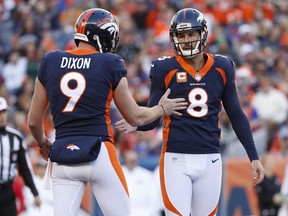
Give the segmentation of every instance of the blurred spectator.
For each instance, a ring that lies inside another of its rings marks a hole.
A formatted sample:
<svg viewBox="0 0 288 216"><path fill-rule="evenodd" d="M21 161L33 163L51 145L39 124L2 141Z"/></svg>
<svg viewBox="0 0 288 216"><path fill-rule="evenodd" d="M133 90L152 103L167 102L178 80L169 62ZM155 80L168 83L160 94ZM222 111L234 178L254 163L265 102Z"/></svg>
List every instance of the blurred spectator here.
<svg viewBox="0 0 288 216"><path fill-rule="evenodd" d="M77 19L82 12L82 8L79 8L77 4L76 4L74 0L67 0L66 2L65 0L66 6L65 10L61 11L59 15L60 24L62 29L66 32L73 32L74 24ZM50 0L50 9L54 11L55 15L57 12L57 5L58 1L56 0ZM57 20L56 18L55 20Z"/></svg>
<svg viewBox="0 0 288 216"><path fill-rule="evenodd" d="M175 12L164 0L158 0L156 4L158 8L157 15L155 20L153 20L153 35L155 42L156 42L161 46L167 48L169 47L170 40L169 35L167 32L169 32L169 26L171 19Z"/></svg>
<svg viewBox="0 0 288 216"><path fill-rule="evenodd" d="M44 178L47 164L47 162L42 159L39 159L39 160L35 162L34 168L35 176L34 178L36 187L39 188L39 195L41 198L42 203L40 207L41 208L36 208L33 204L33 198L29 192L29 190L26 186L24 189L24 193L26 206L26 212L20 216L52 216L53 214L53 197L52 190L48 190L43 188L43 186L45 182Z"/></svg>
<svg viewBox="0 0 288 216"><path fill-rule="evenodd" d="M288 125L287 123L281 127L278 134L279 134L280 152L279 152L281 156L288 157Z"/></svg>
<svg viewBox="0 0 288 216"><path fill-rule="evenodd" d="M274 172L275 165L274 161L273 156L266 154L261 159L263 167L265 171L265 176L263 182L256 186L255 188L258 198L258 202L260 214L260 216L277 216L280 206L282 202L282 198L280 192L281 186L281 182Z"/></svg>
<svg viewBox="0 0 288 216"><path fill-rule="evenodd" d="M245 63L245 59L247 54L255 52L259 47L259 42L256 37L255 29L251 24L243 23L245 24L241 24L238 29L238 36L236 40L234 41L235 45L236 46L239 53L239 58L241 63Z"/></svg>
<svg viewBox="0 0 288 216"><path fill-rule="evenodd" d="M221 129L221 138L220 142L221 152L223 152L223 155L227 157L234 156L242 156L246 154L246 152L236 135L233 129L230 121L224 109L220 112L219 116ZM252 107L248 107L244 105L243 110L249 120L253 119L254 120L250 122L252 131L253 131L253 136L257 150L259 155L261 155L267 152L267 133L266 128L264 128L259 120L255 111ZM239 95L240 101L244 99Z"/></svg>
<svg viewBox="0 0 288 216"><path fill-rule="evenodd" d="M42 37L43 37L40 43L41 51L42 52L45 54L45 53L50 52L57 49L58 48L56 42L53 37L52 34L52 32L48 30L44 30L42 33Z"/></svg>
<svg viewBox="0 0 288 216"><path fill-rule="evenodd" d="M40 61L40 56L36 43L30 42L26 42L28 43L25 43L23 48L26 56L27 56L28 63L27 68L27 72L26 72L29 77L34 81L37 75L39 63ZM33 87L34 87L34 82L33 85L32 83Z"/></svg>
<svg viewBox="0 0 288 216"><path fill-rule="evenodd" d="M231 155L231 150L229 150L237 138L235 132L234 132L230 121L225 109L221 109L223 110L219 113L219 121L221 129L221 133L220 148L222 153L226 156Z"/></svg>
<svg viewBox="0 0 288 216"><path fill-rule="evenodd" d="M160 57L161 53L163 52L161 48L157 43L153 42L152 38L148 38L144 45L140 55L141 61L141 67L143 71L144 72L148 75L147 76L149 75L150 67L151 63L159 57Z"/></svg>
<svg viewBox="0 0 288 216"><path fill-rule="evenodd" d="M23 45L28 42L30 42L38 44L41 39L41 33L38 28L38 27L34 18L30 12L31 9L27 7L27 11L25 10L22 11L22 16L20 21L22 22L21 28L19 28L19 32L18 33L20 37L19 40L20 40L20 44Z"/></svg>
<svg viewBox="0 0 288 216"><path fill-rule="evenodd" d="M253 132L261 128L261 123L258 112L256 111L254 107L251 106L251 98L253 97L253 93L251 91L249 83L242 83L242 85L240 89L239 87L238 94L239 100L243 110L248 119L250 123L251 128Z"/></svg>
<svg viewBox="0 0 288 216"><path fill-rule="evenodd" d="M121 160L122 161L123 156L126 151L134 151L135 147L135 145L136 135L131 133L124 136L123 133L119 132L120 131L115 130L114 134L114 138L115 146L117 150L118 154L118 156Z"/></svg>
<svg viewBox="0 0 288 216"><path fill-rule="evenodd" d="M213 33L214 34L210 35L209 42L209 49L214 53L218 53L226 56L234 60L234 59L237 60L237 58L235 54L233 49L231 49L227 38L226 37L224 30L220 25L214 25Z"/></svg>
<svg viewBox="0 0 288 216"><path fill-rule="evenodd" d="M262 122L265 126L267 130L268 136L267 151L269 151L275 137L276 132L277 133L280 126L286 120L288 111L288 104L286 96L280 91L274 88L274 87L270 80L266 77L261 77L259 80L259 90L255 94L251 102L252 106L257 112Z"/></svg>
<svg viewBox="0 0 288 216"><path fill-rule="evenodd" d="M132 14L132 18L134 21L139 32L140 30L142 34L146 31L147 26L146 21L149 10L149 6L147 0L136 0L137 5L136 7L136 11Z"/></svg>
<svg viewBox="0 0 288 216"><path fill-rule="evenodd" d="M119 43L118 50L118 54L123 57L124 61L127 63L133 63L137 58L138 53L139 55L140 49L140 45L138 36L135 30L129 29L125 29L119 34L122 34L121 40Z"/></svg>
<svg viewBox="0 0 288 216"><path fill-rule="evenodd" d="M5 81L5 84L8 90L11 95L15 95L18 89L19 90L20 89L26 76L27 64L27 58L22 56L21 55L19 51L16 50L11 52L9 55L8 62L4 65L2 75Z"/></svg>
<svg viewBox="0 0 288 216"><path fill-rule="evenodd" d="M154 183L152 180L152 172L138 165L138 155L133 151L126 151L124 154L124 163L122 167L125 175L129 191L131 202L131 215L140 216L155 216L153 213L153 206L155 197L154 194L155 189L154 188Z"/></svg>
<svg viewBox="0 0 288 216"><path fill-rule="evenodd" d="M261 78L262 77L266 77L267 79L271 79L272 82L272 75L271 75L267 65L267 62L263 54L258 54L255 58L253 66L253 71L258 79L259 79L259 83ZM275 83L271 83L272 85ZM264 53L264 50L263 51Z"/></svg>
<svg viewBox="0 0 288 216"><path fill-rule="evenodd" d="M149 88L141 81L141 77L134 77L133 90L132 95L136 102L139 106L147 106L148 104L149 92ZM146 78L146 74L143 73L143 74L145 77L144 79L148 80L148 78ZM132 81L133 83L133 80Z"/></svg>
<svg viewBox="0 0 288 216"><path fill-rule="evenodd" d="M153 181L156 187L155 191L155 195L154 212L153 216L165 216L164 205L161 194L160 178L159 173L159 166L158 166L154 169L153 174Z"/></svg>
<svg viewBox="0 0 288 216"><path fill-rule="evenodd" d="M277 84L278 89L284 93L287 99L288 97L288 62L287 60L288 56L282 55L279 53L276 57L275 61L274 62L274 66L273 64L271 68L273 75L274 73Z"/></svg>
<svg viewBox="0 0 288 216"><path fill-rule="evenodd" d="M9 105L11 105L11 100L9 91L5 83L5 81L0 72L0 96L4 97Z"/></svg>

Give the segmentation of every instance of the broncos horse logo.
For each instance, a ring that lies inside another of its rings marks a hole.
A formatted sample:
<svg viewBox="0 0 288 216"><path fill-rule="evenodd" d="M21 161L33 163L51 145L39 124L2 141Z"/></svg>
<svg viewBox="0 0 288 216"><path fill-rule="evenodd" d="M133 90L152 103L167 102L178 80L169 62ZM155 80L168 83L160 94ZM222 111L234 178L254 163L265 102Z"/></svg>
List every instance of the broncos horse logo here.
<svg viewBox="0 0 288 216"><path fill-rule="evenodd" d="M113 22L108 22L104 24L99 28L104 29L110 32L110 35L113 36L112 38L116 37L119 31L119 28L117 24Z"/></svg>
<svg viewBox="0 0 288 216"><path fill-rule="evenodd" d="M67 143L66 148L72 151L76 150L79 151L80 149L77 145L73 144L68 144Z"/></svg>

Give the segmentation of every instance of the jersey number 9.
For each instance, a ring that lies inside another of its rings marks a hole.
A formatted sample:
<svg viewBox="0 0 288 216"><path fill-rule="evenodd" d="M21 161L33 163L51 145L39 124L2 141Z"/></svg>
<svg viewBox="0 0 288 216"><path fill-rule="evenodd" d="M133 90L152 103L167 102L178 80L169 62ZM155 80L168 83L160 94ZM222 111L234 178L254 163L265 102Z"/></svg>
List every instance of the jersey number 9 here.
<svg viewBox="0 0 288 216"><path fill-rule="evenodd" d="M72 112L74 109L77 103L81 97L84 92L86 88L86 80L84 76L80 73L76 72L69 72L63 76L60 82L60 87L63 94L69 98L69 99L66 105L62 111L63 112ZM72 81L72 80L76 82L76 84L75 88L71 88L69 85L69 82Z"/></svg>

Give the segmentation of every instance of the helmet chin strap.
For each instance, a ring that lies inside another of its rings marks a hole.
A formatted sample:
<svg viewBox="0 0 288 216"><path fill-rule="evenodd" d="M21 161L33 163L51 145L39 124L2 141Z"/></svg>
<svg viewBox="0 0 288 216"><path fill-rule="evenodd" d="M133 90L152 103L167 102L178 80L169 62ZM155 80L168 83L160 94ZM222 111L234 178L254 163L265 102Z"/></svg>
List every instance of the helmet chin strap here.
<svg viewBox="0 0 288 216"><path fill-rule="evenodd" d="M96 40L99 50L100 53L103 53L102 46L100 42L99 36L97 34L96 36Z"/></svg>

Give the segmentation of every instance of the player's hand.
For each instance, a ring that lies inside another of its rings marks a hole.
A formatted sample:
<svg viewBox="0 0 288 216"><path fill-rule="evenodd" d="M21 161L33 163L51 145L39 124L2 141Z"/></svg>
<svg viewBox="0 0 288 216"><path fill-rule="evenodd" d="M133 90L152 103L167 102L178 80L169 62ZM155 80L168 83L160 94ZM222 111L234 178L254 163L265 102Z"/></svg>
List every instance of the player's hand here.
<svg viewBox="0 0 288 216"><path fill-rule="evenodd" d="M263 181L264 177L264 169L260 161L258 160L253 160L251 163L252 170L253 172L254 182L254 186L258 185L259 184Z"/></svg>
<svg viewBox="0 0 288 216"><path fill-rule="evenodd" d="M129 134L127 133L135 132L137 129L138 128L131 125L124 119L117 121L115 124L116 131L117 130L121 132L123 132L124 135Z"/></svg>
<svg viewBox="0 0 288 216"><path fill-rule="evenodd" d="M177 111L182 110L183 110L187 108L187 103L184 98L180 98L170 99L168 97L171 91L169 88L168 88L165 93L161 98L158 104L162 106L164 114L165 115L175 115L179 116L183 115L179 112Z"/></svg>
<svg viewBox="0 0 288 216"><path fill-rule="evenodd" d="M38 195L34 197L34 203L33 203L35 207L40 207L41 205L41 200L39 196L40 195Z"/></svg>
<svg viewBox="0 0 288 216"><path fill-rule="evenodd" d="M41 155L44 160L48 161L49 154L51 150L51 147L52 143L49 139L47 143L47 145L46 143L43 147L39 148L39 151Z"/></svg>

